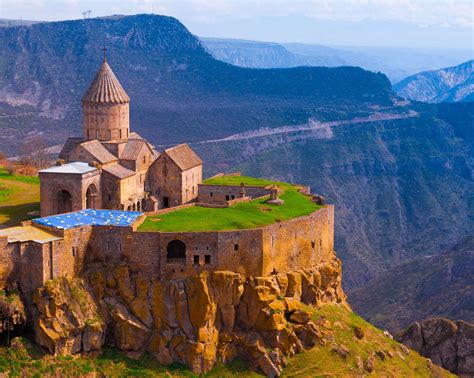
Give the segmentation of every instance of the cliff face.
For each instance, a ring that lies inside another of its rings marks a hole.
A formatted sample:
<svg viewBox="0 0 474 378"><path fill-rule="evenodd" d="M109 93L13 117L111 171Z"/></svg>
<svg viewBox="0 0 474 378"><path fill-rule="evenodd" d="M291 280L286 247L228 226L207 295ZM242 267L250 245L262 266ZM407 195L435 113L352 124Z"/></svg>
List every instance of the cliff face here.
<svg viewBox="0 0 474 378"><path fill-rule="evenodd" d="M278 375L287 362L286 358L314 345L324 336L325 328L310 319L310 314L301 308L302 304L339 303L345 304L345 296L341 288L341 266L339 260L335 259L329 263L303 270L263 277L247 277L233 272L215 272L210 275L206 273L185 279L163 282L132 271L125 264L114 268L99 266L93 267L80 279L58 279L39 289L33 300L36 341L52 353L64 355L97 350L104 345L114 346L120 350L138 354L148 351L164 364L179 362L187 364L194 373L208 372L217 361L227 362L239 356L250 361L252 366L270 376Z"/></svg>

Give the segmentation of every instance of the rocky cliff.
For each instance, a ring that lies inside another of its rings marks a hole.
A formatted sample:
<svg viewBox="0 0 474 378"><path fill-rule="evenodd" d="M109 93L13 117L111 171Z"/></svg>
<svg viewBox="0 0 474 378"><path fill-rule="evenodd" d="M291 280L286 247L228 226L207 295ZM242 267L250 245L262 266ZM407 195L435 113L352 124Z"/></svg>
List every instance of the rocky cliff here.
<svg viewBox="0 0 474 378"><path fill-rule="evenodd" d="M419 322L415 322L398 336L397 340L403 343L407 346L417 351L422 355L430 359L435 363L456 374L467 377L472 377L474 374L474 324L463 321L453 321L443 318L434 318Z"/></svg>
<svg viewBox="0 0 474 378"><path fill-rule="evenodd" d="M37 342L54 354L66 355L98 350L105 345L111 345L123 351L138 354L148 351L164 364L179 362L187 364L194 373L208 372L216 362L228 362L239 356L249 361L252 367L270 376L278 376L287 362L287 357L313 346L323 339L326 331L322 325L311 320L308 312L302 308L303 304L317 305L323 303L336 303L345 304L345 296L341 288L341 266L339 260L335 259L330 263L303 270L263 277L247 277L231 272L204 273L187 279L164 282L132 271L125 265L114 267L95 266L85 273L83 278L69 279L65 278L51 281L37 292L33 299L34 325Z"/></svg>

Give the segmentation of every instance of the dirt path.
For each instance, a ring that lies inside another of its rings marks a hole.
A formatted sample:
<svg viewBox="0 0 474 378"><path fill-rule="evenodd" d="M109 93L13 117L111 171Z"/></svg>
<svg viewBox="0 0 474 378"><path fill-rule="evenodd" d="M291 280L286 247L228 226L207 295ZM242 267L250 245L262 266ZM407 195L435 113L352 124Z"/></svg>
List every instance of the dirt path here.
<svg viewBox="0 0 474 378"><path fill-rule="evenodd" d="M410 118L418 116L417 112L411 110L406 114L382 113L375 113L367 117L354 118L350 120L327 122L321 122L311 119L305 124L286 126L275 128L262 128L242 133L235 134L225 138L208 140L191 143L188 144L198 145L211 143L244 140L266 136L280 134L286 134L305 131L313 131L325 129L329 129L333 127L353 124L404 119Z"/></svg>

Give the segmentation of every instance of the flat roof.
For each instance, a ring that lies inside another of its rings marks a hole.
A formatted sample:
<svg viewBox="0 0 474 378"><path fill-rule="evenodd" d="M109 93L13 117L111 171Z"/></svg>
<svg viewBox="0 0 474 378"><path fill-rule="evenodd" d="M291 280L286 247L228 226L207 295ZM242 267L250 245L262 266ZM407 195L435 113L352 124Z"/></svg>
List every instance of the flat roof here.
<svg viewBox="0 0 474 378"><path fill-rule="evenodd" d="M63 238L54 234L41 229L30 225L31 226L20 226L3 229L0 230L0 237L7 237L8 243L31 241L43 244L49 242L62 239Z"/></svg>
<svg viewBox="0 0 474 378"><path fill-rule="evenodd" d="M34 219L32 222L42 225L64 230L70 229L83 226L96 225L106 225L124 227L130 226L143 213L137 212L115 210L107 210L87 209L79 211L40 218Z"/></svg>
<svg viewBox="0 0 474 378"><path fill-rule="evenodd" d="M90 172L97 170L97 168L91 166L87 163L83 162L71 162L73 163L61 164L63 165L54 166L38 171L40 173L53 173L78 174L82 174Z"/></svg>

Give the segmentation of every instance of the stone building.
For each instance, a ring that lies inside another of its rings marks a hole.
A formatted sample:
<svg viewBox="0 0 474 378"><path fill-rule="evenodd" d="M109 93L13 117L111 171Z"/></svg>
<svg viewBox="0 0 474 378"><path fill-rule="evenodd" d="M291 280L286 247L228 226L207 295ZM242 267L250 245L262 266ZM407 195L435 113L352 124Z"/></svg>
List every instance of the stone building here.
<svg viewBox="0 0 474 378"><path fill-rule="evenodd" d="M153 211L158 209L180 205L196 200L198 193L198 186L202 181L202 161L189 146L182 144L166 150L161 155L150 143L135 132L130 132L129 117L130 99L105 59L82 99L83 117L83 138L72 137L67 140L60 153L57 165L40 171L41 216L46 216L89 208L137 211Z"/></svg>

